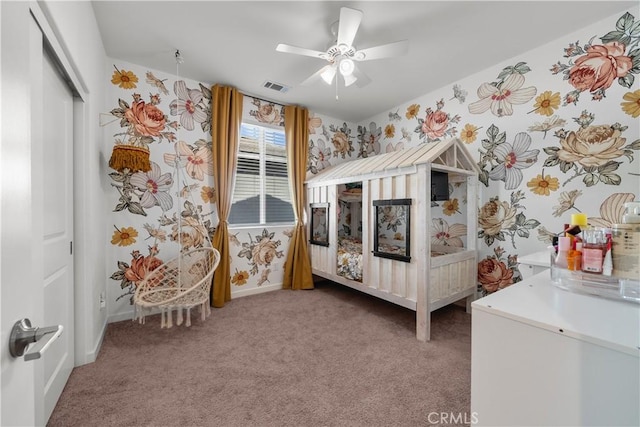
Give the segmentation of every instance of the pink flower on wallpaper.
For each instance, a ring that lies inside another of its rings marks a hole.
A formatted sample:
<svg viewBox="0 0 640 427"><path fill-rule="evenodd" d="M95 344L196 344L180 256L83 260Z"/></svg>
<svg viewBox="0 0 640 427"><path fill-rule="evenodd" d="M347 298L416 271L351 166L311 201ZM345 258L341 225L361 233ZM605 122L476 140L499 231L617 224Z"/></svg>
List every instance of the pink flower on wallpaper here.
<svg viewBox="0 0 640 427"><path fill-rule="evenodd" d="M160 136L160 132L163 131L166 123L164 114L159 108L152 104L147 104L143 101L136 101L124 112L124 116L128 122L133 128L135 134L141 136Z"/></svg>
<svg viewBox="0 0 640 427"><path fill-rule="evenodd" d="M212 153L210 149L205 146L200 147L194 151L190 146L183 141L179 141L176 145L179 154L173 154L165 153L163 156L165 163L171 166L175 166L177 160L178 167L185 167L188 175L192 178L202 181L204 180L204 175L213 175Z"/></svg>
<svg viewBox="0 0 640 427"><path fill-rule="evenodd" d="M440 110L433 111L429 109L427 111L427 115L422 125L422 132L426 134L428 138L433 139L442 137L445 133L449 124L449 119L448 114Z"/></svg>
<svg viewBox="0 0 640 427"><path fill-rule="evenodd" d="M501 261L494 258L486 258L478 263L478 273L477 275L478 281L486 292L492 293L504 288L514 283L513 274L515 273Z"/></svg>
<svg viewBox="0 0 640 427"><path fill-rule="evenodd" d="M193 130L195 126L193 122L204 123L207 119L207 114L204 107L201 103L204 97L201 91L194 89L188 89L184 81L180 80L175 82L174 87L174 91L178 98L170 103L170 111L171 115L179 115L181 125L187 130Z"/></svg>
<svg viewBox="0 0 640 427"><path fill-rule="evenodd" d="M632 59L628 56L624 56L626 46L618 41L599 45L593 45L587 48L586 54L577 59L569 72L569 81L577 90L594 92L600 89L608 89L616 79L625 77L629 72L633 66Z"/></svg>
<svg viewBox="0 0 640 427"><path fill-rule="evenodd" d="M145 257L135 250L132 254L131 266L124 271L124 276L128 281L133 283L137 286L148 274L164 264L161 260L152 255Z"/></svg>

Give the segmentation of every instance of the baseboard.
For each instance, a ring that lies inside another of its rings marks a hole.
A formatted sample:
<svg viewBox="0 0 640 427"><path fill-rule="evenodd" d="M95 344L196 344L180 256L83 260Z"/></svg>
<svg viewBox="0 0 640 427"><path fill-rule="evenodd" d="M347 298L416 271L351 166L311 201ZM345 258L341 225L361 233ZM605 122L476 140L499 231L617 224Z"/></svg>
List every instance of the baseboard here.
<svg viewBox="0 0 640 427"><path fill-rule="evenodd" d="M264 286L264 285L259 287L244 289L239 289L232 292L232 299L237 297L241 297L259 294L283 289L282 282L277 284L271 284Z"/></svg>
<svg viewBox="0 0 640 427"><path fill-rule="evenodd" d="M277 284L271 284L254 288L242 289L234 290L231 295L232 299L242 297L259 294L267 292L275 291L284 289L281 282ZM118 313L109 315L107 319L107 323L112 323L127 320L133 320L134 313L132 307L131 311ZM147 315L159 313L159 311L153 311L150 313L144 313Z"/></svg>
<svg viewBox="0 0 640 427"><path fill-rule="evenodd" d="M95 362L99 353L106 333L107 323L103 323L102 327L97 340L94 344L93 349L85 352L76 353L74 361L74 368Z"/></svg>
<svg viewBox="0 0 640 427"><path fill-rule="evenodd" d="M113 314L108 316L107 323L112 323L121 321L126 320L133 320L134 315L133 308L132 309L132 310L128 312L119 313Z"/></svg>
<svg viewBox="0 0 640 427"><path fill-rule="evenodd" d="M106 332L107 327L107 323L105 322L102 326L101 333L100 331L99 337L92 351L89 352L86 357L87 357L87 363L92 363L96 360L102 345Z"/></svg>

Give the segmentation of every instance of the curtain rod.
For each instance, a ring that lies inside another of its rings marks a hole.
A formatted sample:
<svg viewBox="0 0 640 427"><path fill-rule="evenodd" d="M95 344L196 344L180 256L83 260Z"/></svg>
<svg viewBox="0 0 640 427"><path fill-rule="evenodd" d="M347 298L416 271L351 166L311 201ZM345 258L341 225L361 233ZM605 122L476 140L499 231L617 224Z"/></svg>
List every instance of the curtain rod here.
<svg viewBox="0 0 640 427"><path fill-rule="evenodd" d="M243 94L243 95L258 99L266 102L271 103L285 107L284 106L287 104L281 104L280 102L272 101L274 100L265 99L261 97L246 93L242 91L239 92Z"/></svg>
<svg viewBox="0 0 640 427"><path fill-rule="evenodd" d="M301 107L308 108L298 104L285 104L272 100L263 98L263 97L248 93L238 89L239 91L242 95L258 99L262 101L263 101L275 104L283 107L289 105L296 105ZM212 85L213 86L216 84Z"/></svg>

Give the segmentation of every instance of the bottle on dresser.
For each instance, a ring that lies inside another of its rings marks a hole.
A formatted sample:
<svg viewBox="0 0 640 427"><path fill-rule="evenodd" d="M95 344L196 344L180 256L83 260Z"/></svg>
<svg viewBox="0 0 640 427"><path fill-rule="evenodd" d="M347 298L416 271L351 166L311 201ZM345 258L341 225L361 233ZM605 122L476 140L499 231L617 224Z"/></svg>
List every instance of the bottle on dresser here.
<svg viewBox="0 0 640 427"><path fill-rule="evenodd" d="M638 280L640 277L640 202L629 202L625 204L625 213L623 216L622 224L613 224L612 229L612 252L613 274L618 277Z"/></svg>
<svg viewBox="0 0 640 427"><path fill-rule="evenodd" d="M607 244L606 238L605 229L601 228L591 227L582 231L583 238L582 255L582 271L585 272L598 274L602 274L603 270L603 262L605 257Z"/></svg>

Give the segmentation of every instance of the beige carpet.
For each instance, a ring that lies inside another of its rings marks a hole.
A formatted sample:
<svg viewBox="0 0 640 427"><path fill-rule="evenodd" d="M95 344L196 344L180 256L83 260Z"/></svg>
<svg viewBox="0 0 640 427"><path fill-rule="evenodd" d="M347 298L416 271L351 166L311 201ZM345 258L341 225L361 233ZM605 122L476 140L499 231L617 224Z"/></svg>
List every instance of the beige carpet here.
<svg viewBox="0 0 640 427"><path fill-rule="evenodd" d="M470 316L460 306L449 306L432 313L432 341L423 344L415 339L415 312L330 282L321 282L311 291L278 291L234 299L222 309L216 309L204 323L195 318L191 328L159 329L159 316L149 317L145 325L127 321L109 324L97 362L74 369L49 422L49 426L426 426L440 417L429 413L470 414Z"/></svg>

